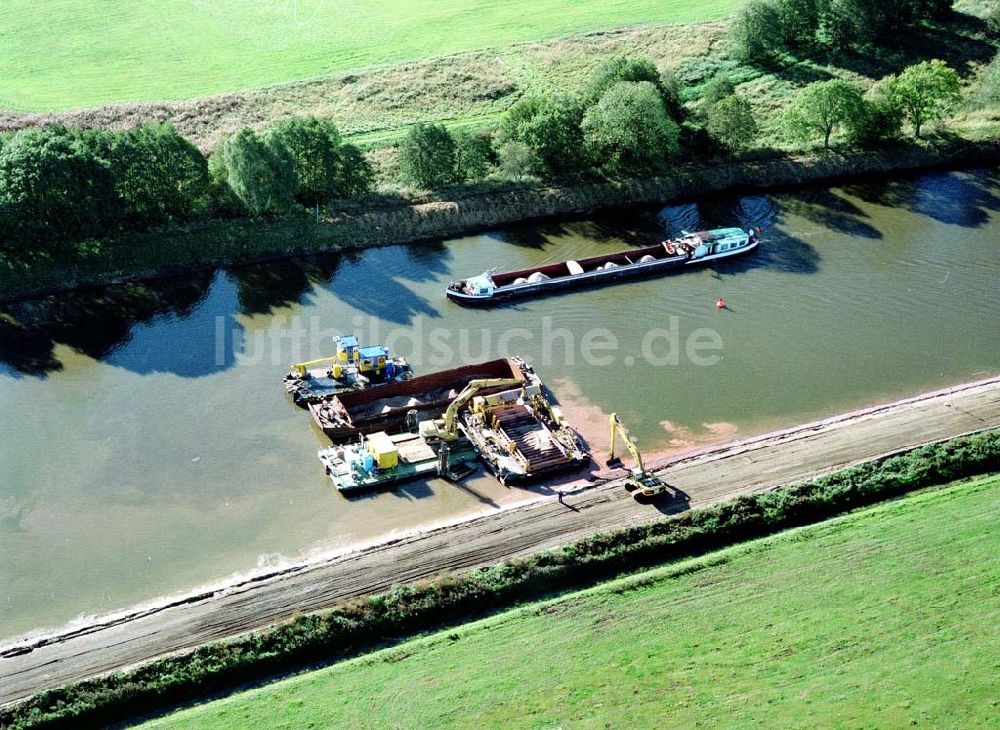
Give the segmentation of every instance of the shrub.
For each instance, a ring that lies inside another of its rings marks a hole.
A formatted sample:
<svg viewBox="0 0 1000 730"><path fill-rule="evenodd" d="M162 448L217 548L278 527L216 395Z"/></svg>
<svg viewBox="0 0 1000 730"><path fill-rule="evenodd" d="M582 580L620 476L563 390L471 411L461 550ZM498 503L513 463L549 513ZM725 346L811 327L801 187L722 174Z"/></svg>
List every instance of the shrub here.
<svg viewBox="0 0 1000 730"><path fill-rule="evenodd" d="M776 7L779 23L779 28L774 31L780 35L785 44L801 48L808 48L815 44L817 29L819 25L820 11L820 3L816 0L778 0Z"/></svg>
<svg viewBox="0 0 1000 730"><path fill-rule="evenodd" d="M96 156L107 163L114 177L116 192L125 205L125 216L131 227L138 228L190 220L207 214L210 202L210 184L207 160L201 152L170 125L153 123L124 133L105 132L89 130L80 134L80 138Z"/></svg>
<svg viewBox="0 0 1000 730"><path fill-rule="evenodd" d="M400 175L403 183L411 186L428 189L435 189L454 183L456 179L456 153L455 142L450 132L441 124L418 123L410 129L400 147L399 161Z"/></svg>
<svg viewBox="0 0 1000 730"><path fill-rule="evenodd" d="M293 157L280 139L272 135L261 137L245 126L217 146L211 168L216 184L228 189L248 213L256 216L287 211L292 205L297 188Z"/></svg>
<svg viewBox="0 0 1000 730"><path fill-rule="evenodd" d="M511 141L523 143L532 150L534 162L533 172L542 176L550 177L578 171L584 166L582 129L583 109L577 102L566 96L549 97L532 97L518 102L504 115L497 133L497 140L501 146Z"/></svg>
<svg viewBox="0 0 1000 730"><path fill-rule="evenodd" d="M584 94L584 105L589 106L597 102L611 86L621 82L641 82L645 81L653 84L662 95L663 88L660 74L655 64L650 58L618 56L603 62L594 72Z"/></svg>
<svg viewBox="0 0 1000 730"><path fill-rule="evenodd" d="M713 105L734 94L735 92L735 83L724 73L721 72L714 75L705 85L702 91L701 97L707 105Z"/></svg>
<svg viewBox="0 0 1000 730"><path fill-rule="evenodd" d="M596 104L587 110L582 126L586 147L591 158L606 172L613 175L639 175L664 172L669 158L677 153L679 129L677 124L668 117L662 98L651 82L619 82L608 89Z"/></svg>
<svg viewBox="0 0 1000 730"><path fill-rule="evenodd" d="M731 33L731 37L734 54L743 61L766 61L777 51L782 49L784 40L781 33L781 16L775 4L766 0L751 0L738 11Z"/></svg>
<svg viewBox="0 0 1000 730"><path fill-rule="evenodd" d="M723 99L709 108L707 124L707 130L722 146L731 151L741 150L751 146L759 134L759 129L752 111L748 103L737 95L733 94Z"/></svg>
<svg viewBox="0 0 1000 730"><path fill-rule="evenodd" d="M986 25L991 34L997 37L1000 37L1000 3L998 3L993 5L992 9L990 10L985 19Z"/></svg>
<svg viewBox="0 0 1000 730"><path fill-rule="evenodd" d="M0 205L10 234L22 244L38 250L48 250L65 246L85 238L104 235L120 223L123 212L121 201L115 190L114 175L108 163L98 158L81 139L62 126L57 125L23 130L8 138L0 152Z"/></svg>
<svg viewBox="0 0 1000 730"><path fill-rule="evenodd" d="M456 153L456 170L458 178L465 181L475 181L485 178L489 172L492 162L493 149L488 133L480 132L461 131L455 135Z"/></svg>
<svg viewBox="0 0 1000 730"><path fill-rule="evenodd" d="M280 122L268 131L268 137L277 141L287 149L292 161L298 185L295 198L302 204L311 207L333 199L350 197L362 193L370 187L372 179L370 167L357 150L343 144L340 133L333 121L311 117L293 117Z"/></svg>
<svg viewBox="0 0 1000 730"><path fill-rule="evenodd" d="M522 181L531 176L533 171L538 165L536 157L532 149L522 142L511 140L501 145L498 152L500 172L505 178L515 181Z"/></svg>
<svg viewBox="0 0 1000 730"><path fill-rule="evenodd" d="M865 95L860 112L847 127L847 138L851 143L866 146L875 146L899 136L903 121L902 110L892 102L888 95L888 82L879 82Z"/></svg>
<svg viewBox="0 0 1000 730"><path fill-rule="evenodd" d="M347 143L340 146L337 162L338 163L336 176L338 197L343 198L355 197L367 192L373 188L375 180L375 174L372 166L361 150L355 145Z"/></svg>

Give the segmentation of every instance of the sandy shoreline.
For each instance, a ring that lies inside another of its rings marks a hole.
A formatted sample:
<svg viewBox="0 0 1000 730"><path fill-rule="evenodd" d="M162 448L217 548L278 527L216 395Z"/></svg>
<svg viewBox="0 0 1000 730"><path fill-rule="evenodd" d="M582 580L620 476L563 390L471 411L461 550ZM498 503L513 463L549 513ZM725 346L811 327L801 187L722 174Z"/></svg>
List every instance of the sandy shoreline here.
<svg viewBox="0 0 1000 730"><path fill-rule="evenodd" d="M339 550L152 603L73 623L55 631L26 635L0 646L0 703L10 702L38 691L272 624L296 614L335 605L348 598L384 590L392 585L471 568L562 544L596 532L650 521L668 514L788 483L931 442L1000 426L1000 375L736 441L658 457L653 463L684 498L646 506L636 504L615 479L622 471L597 471L595 481L574 483L568 509L547 495L482 514L468 516L396 536L388 540Z"/></svg>

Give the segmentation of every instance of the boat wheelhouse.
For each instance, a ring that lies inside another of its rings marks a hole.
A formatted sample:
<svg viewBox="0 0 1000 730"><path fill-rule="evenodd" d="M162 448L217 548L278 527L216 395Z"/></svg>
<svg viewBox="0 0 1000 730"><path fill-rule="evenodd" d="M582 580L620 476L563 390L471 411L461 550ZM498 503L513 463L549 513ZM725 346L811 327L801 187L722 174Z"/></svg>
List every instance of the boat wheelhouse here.
<svg viewBox="0 0 1000 730"><path fill-rule="evenodd" d="M657 275L687 266L702 264L748 252L756 247L759 241L760 231L752 228L748 230L734 227L695 232L652 246L582 259L565 261L539 267L499 273L494 270L449 284L446 294L450 300L463 305L488 305L498 301L536 295L571 287L601 284L624 278Z"/></svg>

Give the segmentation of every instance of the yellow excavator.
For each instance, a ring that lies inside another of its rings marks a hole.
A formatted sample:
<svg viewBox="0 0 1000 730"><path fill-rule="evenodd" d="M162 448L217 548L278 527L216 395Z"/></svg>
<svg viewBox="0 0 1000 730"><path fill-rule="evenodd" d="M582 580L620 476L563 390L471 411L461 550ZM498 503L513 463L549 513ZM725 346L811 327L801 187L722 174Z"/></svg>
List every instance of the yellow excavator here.
<svg viewBox="0 0 1000 730"><path fill-rule="evenodd" d="M493 379L477 379L470 381L460 394L450 403L441 419L427 420L420 423L418 429L420 436L426 440L454 441L458 439L457 416L460 409L481 390L491 388L523 385L523 381L511 378L497 378Z"/></svg>
<svg viewBox="0 0 1000 730"><path fill-rule="evenodd" d="M667 489L667 485L654 474L645 469L642 457L637 445L617 413L612 413L609 419L611 443L609 457L606 463L610 467L622 466L622 460L616 456L617 439L620 436L626 448L636 462L634 467L629 470L629 475L626 480L626 488L633 493L636 498L652 498L664 493Z"/></svg>

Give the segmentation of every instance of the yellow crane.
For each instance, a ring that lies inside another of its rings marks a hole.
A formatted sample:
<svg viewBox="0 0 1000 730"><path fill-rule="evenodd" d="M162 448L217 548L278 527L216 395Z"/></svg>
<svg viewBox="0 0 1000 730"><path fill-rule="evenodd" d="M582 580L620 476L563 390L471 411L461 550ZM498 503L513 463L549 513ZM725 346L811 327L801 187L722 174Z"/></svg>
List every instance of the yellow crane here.
<svg viewBox="0 0 1000 730"><path fill-rule="evenodd" d="M619 466L622 462L616 455L617 438L620 436L626 448L636 462L634 467L629 470L629 475L626 481L626 488L634 492L636 497L652 498L665 492L667 485L654 474L646 471L641 454L633 438L617 413L612 413L609 419L610 429L610 450L607 466Z"/></svg>
<svg viewBox="0 0 1000 730"><path fill-rule="evenodd" d="M434 440L453 441L458 438L457 415L460 409L481 390L489 388L515 386L522 385L523 381L511 378L497 378L493 379L473 379L450 404L444 413L442 419L422 421L419 425L419 435L426 440Z"/></svg>

